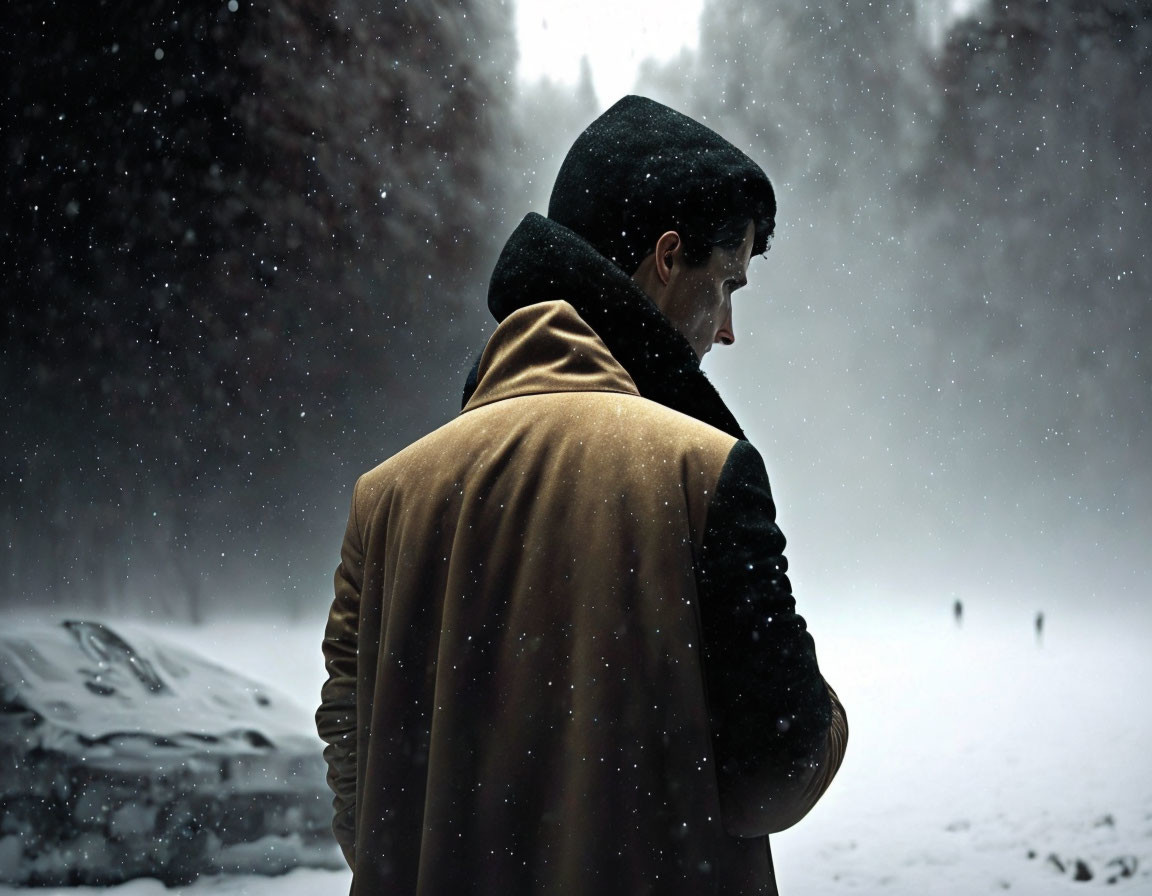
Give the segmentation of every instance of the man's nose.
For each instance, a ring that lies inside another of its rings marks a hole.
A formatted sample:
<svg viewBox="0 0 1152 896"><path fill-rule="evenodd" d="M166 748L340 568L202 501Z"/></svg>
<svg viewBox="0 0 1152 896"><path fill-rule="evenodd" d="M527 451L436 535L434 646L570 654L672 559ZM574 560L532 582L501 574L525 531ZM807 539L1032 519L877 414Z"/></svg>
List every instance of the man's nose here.
<svg viewBox="0 0 1152 896"><path fill-rule="evenodd" d="M731 311L729 312L717 333L714 341L723 345L732 345L735 341L735 337Z"/></svg>

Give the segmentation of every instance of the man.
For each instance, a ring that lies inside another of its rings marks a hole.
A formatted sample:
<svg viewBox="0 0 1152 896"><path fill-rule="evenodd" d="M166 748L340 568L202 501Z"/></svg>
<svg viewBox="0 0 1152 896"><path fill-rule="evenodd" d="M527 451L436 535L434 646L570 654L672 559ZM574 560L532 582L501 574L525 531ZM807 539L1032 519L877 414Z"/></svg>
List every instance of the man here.
<svg viewBox="0 0 1152 896"><path fill-rule="evenodd" d="M812 640L795 609L764 465L699 367L712 344L734 342L730 295L745 282L750 256L764 252L774 227L775 197L762 169L710 129L649 99L627 96L580 135L559 172L546 218L530 213L511 236L492 275L488 302L499 324L468 382L461 415L360 478L356 485L324 647L329 674L317 718L336 798L334 829L352 869L354 894L743 894L776 892L767 835L798 822L821 796L841 763L847 732L843 709L819 672Z"/></svg>

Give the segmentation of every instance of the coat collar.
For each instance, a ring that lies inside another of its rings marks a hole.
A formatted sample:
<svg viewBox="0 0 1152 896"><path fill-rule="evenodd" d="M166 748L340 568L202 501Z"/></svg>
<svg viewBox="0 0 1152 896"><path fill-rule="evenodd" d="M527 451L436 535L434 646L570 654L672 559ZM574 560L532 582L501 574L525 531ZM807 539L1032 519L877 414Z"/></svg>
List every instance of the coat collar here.
<svg viewBox="0 0 1152 896"><path fill-rule="evenodd" d="M638 394L709 424L737 438L745 438L741 428L700 367L695 351L629 277L575 232L535 213L526 216L507 242L496 265L489 288L489 306L501 326L492 340L516 311L538 303L566 302L613 360L613 366L624 370ZM495 368L483 367L487 349L465 385L464 406L470 408L482 382ZM561 332L575 333L573 322L564 320ZM604 359L598 349L581 363ZM521 348L521 363L537 363ZM503 360L500 368L505 377L512 373ZM589 351L586 333L579 342ZM492 396L495 379L485 390ZM517 328L528 324L517 320Z"/></svg>
<svg viewBox="0 0 1152 896"><path fill-rule="evenodd" d="M476 385L464 408L465 412L503 399L533 394L561 392L611 392L640 395L633 380L614 358L603 342L568 302L549 301L526 306L511 313L500 325L484 350L476 370Z"/></svg>

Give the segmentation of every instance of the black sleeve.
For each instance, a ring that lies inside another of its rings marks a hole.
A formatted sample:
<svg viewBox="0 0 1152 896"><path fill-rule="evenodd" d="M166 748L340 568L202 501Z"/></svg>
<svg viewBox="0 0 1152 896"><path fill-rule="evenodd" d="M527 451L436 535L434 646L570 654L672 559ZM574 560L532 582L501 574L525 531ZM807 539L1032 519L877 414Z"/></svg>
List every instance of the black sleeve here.
<svg viewBox="0 0 1152 896"><path fill-rule="evenodd" d="M833 713L832 699L818 666L813 639L796 611L784 555L785 539L775 521L776 511L763 461L751 443L738 440L727 459L709 509L698 570L704 668L719 777L730 782L763 778L766 768L780 778L809 775L811 765L825 758Z"/></svg>

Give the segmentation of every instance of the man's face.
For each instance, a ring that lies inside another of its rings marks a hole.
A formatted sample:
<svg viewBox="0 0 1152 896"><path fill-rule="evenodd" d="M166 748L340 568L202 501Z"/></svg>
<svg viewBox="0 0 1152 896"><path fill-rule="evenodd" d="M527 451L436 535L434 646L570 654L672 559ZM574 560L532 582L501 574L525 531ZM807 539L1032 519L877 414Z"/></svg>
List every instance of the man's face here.
<svg viewBox="0 0 1152 896"><path fill-rule="evenodd" d="M742 244L734 249L714 247L706 264L692 268L684 262L682 244L664 254L663 260L667 268L667 280L658 296L653 296L653 300L673 325L689 342L701 360L715 343L729 345L735 341L732 314L732 293L747 283L747 274L755 233L753 221L749 221Z"/></svg>

